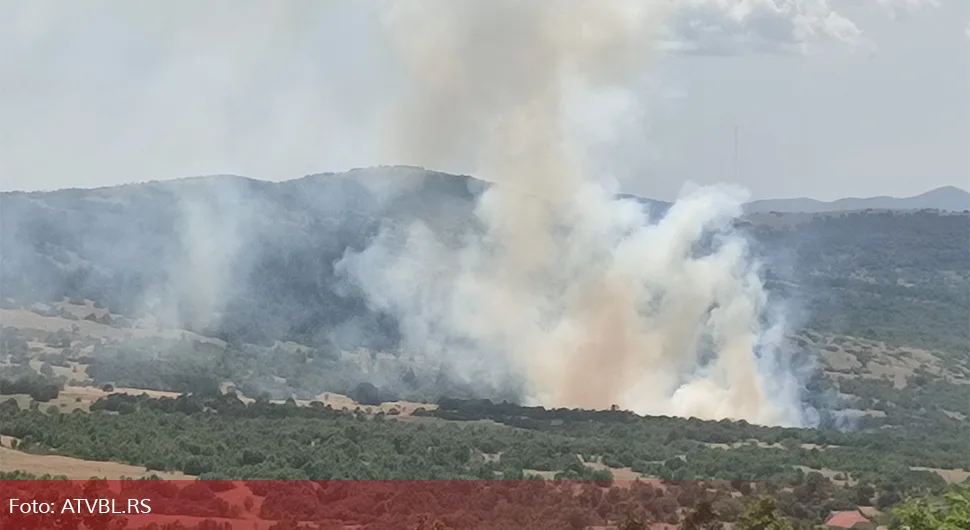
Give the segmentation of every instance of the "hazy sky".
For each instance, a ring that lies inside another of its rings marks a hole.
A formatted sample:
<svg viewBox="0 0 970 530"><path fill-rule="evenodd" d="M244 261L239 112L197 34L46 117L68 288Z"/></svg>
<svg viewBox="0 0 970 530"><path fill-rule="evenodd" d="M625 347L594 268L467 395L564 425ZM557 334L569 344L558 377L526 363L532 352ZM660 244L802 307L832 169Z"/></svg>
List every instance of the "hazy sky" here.
<svg viewBox="0 0 970 530"><path fill-rule="evenodd" d="M385 116L382 105L402 87L381 30L378 2L365 0L203 0L86 1L0 0L0 190L104 186L134 181L229 173L274 180L380 164L407 163L383 157L377 141ZM636 94L636 106L609 146L596 151L606 168L623 178L626 190L659 198L672 198L687 179L696 182L732 181L734 124L740 125L741 181L757 198L799 196L829 199L850 195L913 195L944 184L970 187L970 0L642 0L673 3ZM596 106L583 110L595 120Z"/></svg>

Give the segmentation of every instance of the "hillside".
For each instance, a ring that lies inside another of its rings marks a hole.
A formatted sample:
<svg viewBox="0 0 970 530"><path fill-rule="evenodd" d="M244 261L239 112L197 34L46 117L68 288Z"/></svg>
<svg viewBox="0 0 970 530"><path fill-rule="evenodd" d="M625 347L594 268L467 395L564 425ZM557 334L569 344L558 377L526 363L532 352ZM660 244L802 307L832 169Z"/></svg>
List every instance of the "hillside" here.
<svg viewBox="0 0 970 530"><path fill-rule="evenodd" d="M763 427L741 422L639 416L621 410L591 411L519 406L521 394L516 386L490 387L454 376L450 368L400 353L395 319L376 311L333 270L345 250L364 248L382 225L422 221L446 244L458 246L460 233L477 230L473 207L486 185L474 179L407 168L381 168L315 176L277 184L227 176L99 189L0 195L2 268L0 310L0 393L10 398L0 405L1 470L79 476L84 474L194 476L206 479L416 479L549 478L595 481L597 494L616 501L600 505L569 499L570 517L601 523L622 519L632 494L650 521L677 524L687 520L701 496L712 502L719 521L736 521L752 494L770 493L785 516L819 525L834 511L862 510L878 519L906 495L934 493L970 477L966 451L968 356L970 215L929 211L879 211L749 214L738 223L761 262L769 296L783 302L789 323L783 345L793 363L803 363L804 406L818 413L818 429ZM661 216L669 205L640 198L646 216Z"/></svg>
<svg viewBox="0 0 970 530"><path fill-rule="evenodd" d="M173 307L194 296L193 285L174 285L175 268L191 267L200 280L241 285L232 292L218 293L228 299L224 324L214 334L239 335L240 341L265 343L284 336L322 344L324 337L313 336L320 329L333 329L353 315L362 318L357 324L378 337L394 333L377 315L370 315L350 293L343 297L328 278L316 289L305 289L332 275L332 264L349 248L361 248L384 219L404 223L416 220L459 225L470 216L476 180L400 168L392 170L361 170L342 175L317 175L277 184L236 177L212 177L88 190L66 190L50 193L7 193L2 195L3 296L28 302L57 300L62 297L95 299L118 314L137 315L149 309L154 294L178 314L179 323L192 327L205 322L192 314L193 307ZM310 314L294 314L297 305L313 307ZM174 289L158 293L154 288Z"/></svg>
<svg viewBox="0 0 970 530"><path fill-rule="evenodd" d="M753 213L782 212L787 213L813 213L867 210L913 210L930 209L959 212L970 209L970 192L951 186L945 186L912 197L900 198L884 196L863 198L844 198L828 202L805 198L756 200L746 205L746 211Z"/></svg>
<svg viewBox="0 0 970 530"><path fill-rule="evenodd" d="M102 354L87 370L96 380L162 390L183 389L189 373L211 373L257 393L311 398L324 391L350 393L361 382L374 383L396 397L428 401L442 395L473 397L477 395L515 399L517 388L467 389L450 377L448 366L427 366L419 360L364 354L363 361L307 369L306 359L335 359L360 349L395 354L400 336L394 318L373 308L355 287L335 273L334 265L348 250L362 250L383 225L406 226L420 220L447 244L458 245L461 232L477 230L474 203L487 184L472 178L399 167L315 175L278 184L228 176L45 193L7 193L0 195L1 282L5 327L20 318L61 318L61 327L94 327L97 335L136 340L98 347ZM966 368L970 226L964 213L874 211L839 214L753 214L745 222L771 296L783 301L794 337L812 331L830 336L847 335L891 347L932 349L959 376ZM656 218L669 206L642 198L646 214ZM216 338L222 346L192 345L192 336Z"/></svg>

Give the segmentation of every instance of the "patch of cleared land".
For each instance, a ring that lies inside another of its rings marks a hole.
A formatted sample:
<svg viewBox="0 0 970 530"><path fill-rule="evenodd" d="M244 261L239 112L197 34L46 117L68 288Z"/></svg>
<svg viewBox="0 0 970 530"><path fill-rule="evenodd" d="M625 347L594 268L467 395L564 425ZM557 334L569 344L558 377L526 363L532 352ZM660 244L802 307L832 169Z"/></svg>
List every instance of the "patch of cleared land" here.
<svg viewBox="0 0 970 530"><path fill-rule="evenodd" d="M66 386L55 399L45 403L40 403L41 410L46 410L53 405L63 412L71 412L75 409L80 409L84 411L89 411L91 405L99 399L111 394L100 388L81 386ZM114 393L137 395L147 394L151 397L177 397L179 393L133 388L120 387L114 389ZM22 408L27 408L33 400L30 396L23 394L16 394L2 397L1 402L11 398L15 399Z"/></svg>
<svg viewBox="0 0 970 530"><path fill-rule="evenodd" d="M948 484L961 484L970 479L970 471L962 470L939 469L935 468L916 467L912 467L909 469L920 471L930 471L939 474Z"/></svg>
<svg viewBox="0 0 970 530"><path fill-rule="evenodd" d="M55 333L59 330L72 331L76 326L77 334L98 338L124 339L129 338L162 338L178 340L184 337L193 340L210 343L223 347L226 343L218 339L207 337L179 329L165 329L154 326L148 321L140 321L133 327L120 328L97 322L82 319L74 320L57 316L44 316L25 309L0 309L0 321L5 326L23 329L32 329ZM69 304L63 304L64 308L73 307Z"/></svg>
<svg viewBox="0 0 970 530"><path fill-rule="evenodd" d="M839 486L854 486L857 482L857 481L848 477L848 473L841 471L829 469L815 469L805 466L793 466L794 468L802 471L807 474L812 472L816 472L827 478Z"/></svg>
<svg viewBox="0 0 970 530"><path fill-rule="evenodd" d="M386 415L410 416L419 408L428 411L436 409L438 405L428 403L401 401L385 402L380 405L366 405L360 404L348 396L335 393L322 393L312 400L294 400L297 405L308 407L315 401L327 405L336 410L344 410L352 411L359 408L367 414L377 414L382 412ZM237 395L242 402L251 403L256 399L240 395L237 390ZM124 389L136 395L144 392L139 389ZM283 404L286 400L271 400L271 403ZM229 391L228 385L223 385L223 392ZM176 393L164 393L176 396ZM117 393L123 389L116 389Z"/></svg>
<svg viewBox="0 0 970 530"><path fill-rule="evenodd" d="M704 445L713 448L729 450L727 449L734 449L747 446L752 446L764 449L767 448L780 449L784 449L784 446L778 443L768 444L768 443L756 440L747 440L730 443L705 443Z"/></svg>
<svg viewBox="0 0 970 530"><path fill-rule="evenodd" d="M944 360L934 352L917 348L902 348L871 340L848 336L824 336L811 333L794 338L801 345L809 344L818 349L829 374L839 378L881 379L892 381L897 389L905 388L909 378L921 370L933 376L941 377L951 383L970 383L963 373L946 367Z"/></svg>
<svg viewBox="0 0 970 530"><path fill-rule="evenodd" d="M636 480L645 481L650 481L654 478L634 471L630 468L615 468L607 466L597 459L596 461L585 461L581 455L577 455L582 460L584 465L589 468L595 470L609 470L612 474L615 481L632 481Z"/></svg>
<svg viewBox="0 0 970 530"><path fill-rule="evenodd" d="M586 460L580 455L576 455L583 463L587 467L594 470L609 470L612 474L614 479L618 485L625 484L635 481L645 482L662 489L664 488L662 481L656 478L636 472L629 468L618 468L610 467L602 463L598 458L594 460ZM553 480L557 472L555 471L544 471L525 469L523 471L525 475L536 475L548 480ZM500 455L482 455L489 461L497 462L500 458Z"/></svg>
<svg viewBox="0 0 970 530"><path fill-rule="evenodd" d="M96 477L112 480L124 477L139 478L149 477L155 475L163 479L172 480L190 480L196 478L182 473L160 472L147 472L145 468L121 463L91 461L69 457L53 455L42 455L27 453L8 448L13 438L3 437L3 443L4 447L0 448L0 470L8 472L17 471L22 471L39 475L47 474L56 476L60 475L75 480L84 480Z"/></svg>
<svg viewBox="0 0 970 530"><path fill-rule="evenodd" d="M362 405L359 404L349 397L344 395L331 393L325 393L317 396L316 400L330 406L335 409L339 410L346 408L349 410L353 410L359 407L366 412L369 408L372 413L383 412L386 414L395 409L400 416L411 416L413 412L419 408L429 411L437 408L437 404L404 401L386 402L378 406ZM308 401L302 404L309 405Z"/></svg>

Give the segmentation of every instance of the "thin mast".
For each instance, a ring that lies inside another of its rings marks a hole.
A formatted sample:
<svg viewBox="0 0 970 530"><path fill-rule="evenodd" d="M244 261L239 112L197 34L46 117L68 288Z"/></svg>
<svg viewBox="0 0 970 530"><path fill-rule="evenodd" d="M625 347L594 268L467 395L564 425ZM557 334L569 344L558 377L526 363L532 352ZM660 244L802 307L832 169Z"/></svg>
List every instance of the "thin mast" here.
<svg viewBox="0 0 970 530"><path fill-rule="evenodd" d="M734 167L734 180L736 184L740 182L739 175L740 177L739 156L739 127L736 123L734 130L734 161L733 159Z"/></svg>

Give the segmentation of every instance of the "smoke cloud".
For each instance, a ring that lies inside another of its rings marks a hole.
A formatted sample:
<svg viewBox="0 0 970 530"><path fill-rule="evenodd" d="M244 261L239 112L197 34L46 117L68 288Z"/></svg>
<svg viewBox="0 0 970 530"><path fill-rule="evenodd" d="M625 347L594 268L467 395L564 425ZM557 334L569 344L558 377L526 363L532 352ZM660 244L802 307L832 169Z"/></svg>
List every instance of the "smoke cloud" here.
<svg viewBox="0 0 970 530"><path fill-rule="evenodd" d="M770 324L774 314L743 235L733 228L747 194L724 186L687 191L657 222L650 222L642 204L614 198L609 177L597 173L578 132L575 109L588 99L612 93L631 99L651 41L664 19L663 3L618 0L574 1L564 10L561 4L500 0L486 3L473 1L397 2L386 10L384 24L411 81L388 120L387 148L404 161L429 166L446 164L451 157L473 155L478 174L495 183L478 201L476 215L481 229L462 232L458 242L439 239L425 225L386 226L365 251L346 254L335 268L363 288L374 308L397 315L408 351L444 363L473 383L497 385L514 373L525 377L530 399L546 406L605 408L615 405L641 413L738 419L765 424L804 425L795 375L789 373L779 348L781 324Z"/></svg>
<svg viewBox="0 0 970 530"><path fill-rule="evenodd" d="M151 315L164 327L200 330L218 323L223 306L231 299L232 282L247 271L240 254L246 240L246 227L253 225L250 213L256 210L256 206L242 191L236 177L217 177L207 180L183 180L159 185L171 190L173 194L178 248L164 259L164 279L150 288L145 297L142 313Z"/></svg>

